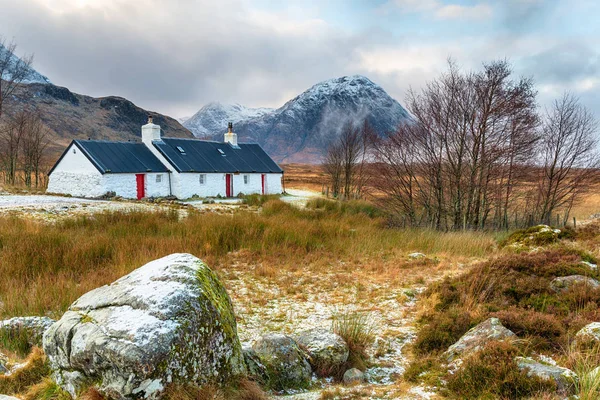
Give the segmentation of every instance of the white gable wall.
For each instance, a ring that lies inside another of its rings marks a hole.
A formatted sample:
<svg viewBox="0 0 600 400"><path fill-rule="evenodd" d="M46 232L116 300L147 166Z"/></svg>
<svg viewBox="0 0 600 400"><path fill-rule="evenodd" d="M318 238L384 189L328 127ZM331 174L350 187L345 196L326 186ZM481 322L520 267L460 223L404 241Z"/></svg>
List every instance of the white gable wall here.
<svg viewBox="0 0 600 400"><path fill-rule="evenodd" d="M100 196L105 193L103 185L103 176L85 155L81 151L75 144L71 144L64 156L50 175L47 192L52 193L56 193L69 194L73 196L84 197L95 197Z"/></svg>

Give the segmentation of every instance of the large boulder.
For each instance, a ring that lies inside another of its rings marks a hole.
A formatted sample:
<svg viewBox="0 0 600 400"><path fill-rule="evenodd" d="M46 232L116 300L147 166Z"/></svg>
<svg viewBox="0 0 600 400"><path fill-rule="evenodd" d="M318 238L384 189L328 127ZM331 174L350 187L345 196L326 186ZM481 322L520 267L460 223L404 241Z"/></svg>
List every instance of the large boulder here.
<svg viewBox="0 0 600 400"><path fill-rule="evenodd" d="M580 330L576 333L573 342L573 346L583 346L592 347L596 345L600 344L600 322L592 322L587 325Z"/></svg>
<svg viewBox="0 0 600 400"><path fill-rule="evenodd" d="M460 338L457 342L450 346L444 354L445 358L450 362L458 358L471 354L480 350L488 343L492 341L500 341L516 339L516 335L511 331L503 326L498 318L493 317L479 324L471 329Z"/></svg>
<svg viewBox="0 0 600 400"><path fill-rule="evenodd" d="M558 277L552 280L550 284L551 289L556 292L563 292L568 290L573 286L578 285L585 286L594 289L600 287L600 282L592 278L581 275L569 275L571 276Z"/></svg>
<svg viewBox="0 0 600 400"><path fill-rule="evenodd" d="M268 386L277 391L285 391L291 389L303 389L309 386L312 374L311 368L306 356L299 347L297 343L290 337L282 334L269 334L260 338L251 346L258 356L261 362L266 368L269 381Z"/></svg>
<svg viewBox="0 0 600 400"><path fill-rule="evenodd" d="M32 316L30 317L16 317L6 320L0 321L0 332L9 336L16 337L22 337L27 340L28 344L31 346L41 346L43 335L48 328L55 322L52 318Z"/></svg>
<svg viewBox="0 0 600 400"><path fill-rule="evenodd" d="M112 399L137 398L157 398L168 383L194 383L200 385L210 382L222 382L234 376L245 374L246 370L237 331L235 318L230 298L214 273L199 259L189 254L173 254L149 263L116 281L87 293L74 302L60 320L51 326L44 336L43 346L53 370L56 382L73 396L86 385L94 385L106 397Z"/></svg>
<svg viewBox="0 0 600 400"><path fill-rule="evenodd" d="M576 374L569 369L558 366L551 363L537 361L529 357L516 357L515 361L519 369L527 372L528 377L537 377L546 380L551 380L555 382L559 391L564 394L567 394L571 392L578 378Z"/></svg>
<svg viewBox="0 0 600 400"><path fill-rule="evenodd" d="M342 368L342 367L347 360L349 355L349 350L348 346L342 337L332 332L325 329L316 328L316 329L307 330L302 332L295 337L296 341L309 356L310 363L317 374L321 376L328 376Z"/></svg>

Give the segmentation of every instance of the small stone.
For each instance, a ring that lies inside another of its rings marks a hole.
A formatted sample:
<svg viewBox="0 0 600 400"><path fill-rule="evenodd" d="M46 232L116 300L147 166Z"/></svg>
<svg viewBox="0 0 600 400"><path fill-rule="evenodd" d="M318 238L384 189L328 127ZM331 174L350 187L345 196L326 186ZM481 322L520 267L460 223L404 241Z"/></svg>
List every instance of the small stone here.
<svg viewBox="0 0 600 400"><path fill-rule="evenodd" d="M578 346L594 345L600 343L600 322L592 322L587 325L580 330L576 333L573 341L573 345L577 347Z"/></svg>
<svg viewBox="0 0 600 400"><path fill-rule="evenodd" d="M419 252L415 252L408 255L408 257L412 259L419 259L424 258L427 256L424 254Z"/></svg>
<svg viewBox="0 0 600 400"><path fill-rule="evenodd" d="M499 341L516 339L516 335L511 331L503 326L498 318L491 318L479 324L471 329L466 333L454 344L450 346L444 355L448 362L454 361L458 357L466 356L482 349L488 343L492 341Z"/></svg>
<svg viewBox="0 0 600 400"><path fill-rule="evenodd" d="M0 400L19 400L18 398L10 396L0 394Z"/></svg>
<svg viewBox="0 0 600 400"><path fill-rule="evenodd" d="M364 373L358 369L356 368L351 368L344 373L343 378L343 383L347 385L359 384L363 382L364 382Z"/></svg>
<svg viewBox="0 0 600 400"><path fill-rule="evenodd" d="M309 386L312 374L311 368L306 356L301 350L298 345L291 337L281 334L269 334L260 338L253 344L252 348L258 356L262 364L266 367L270 385L274 390L283 391L291 389L303 389Z"/></svg>
<svg viewBox="0 0 600 400"><path fill-rule="evenodd" d="M570 393L573 389L574 385L578 378L574 372L566 368L546 363L539 362L529 357L516 357L515 360L519 369L527 371L527 375L530 377L537 377L546 380L553 380L557 385L558 390L562 393Z"/></svg>
<svg viewBox="0 0 600 400"><path fill-rule="evenodd" d="M597 264L594 264L590 262L585 261L581 261L580 263L588 267L593 271L596 271L598 267L597 268Z"/></svg>
<svg viewBox="0 0 600 400"><path fill-rule="evenodd" d="M329 376L335 371L341 368L343 364L347 361L349 354L349 350L348 346L342 337L328 330L316 328L302 332L295 338L297 342L308 354L310 358L310 362L318 376Z"/></svg>
<svg viewBox="0 0 600 400"><path fill-rule="evenodd" d="M600 282L592 278L587 277L582 275L569 275L571 276L558 277L552 280L550 284L551 289L556 292L562 292L566 291L570 288L575 285L584 285L590 288L594 289L600 287Z"/></svg>

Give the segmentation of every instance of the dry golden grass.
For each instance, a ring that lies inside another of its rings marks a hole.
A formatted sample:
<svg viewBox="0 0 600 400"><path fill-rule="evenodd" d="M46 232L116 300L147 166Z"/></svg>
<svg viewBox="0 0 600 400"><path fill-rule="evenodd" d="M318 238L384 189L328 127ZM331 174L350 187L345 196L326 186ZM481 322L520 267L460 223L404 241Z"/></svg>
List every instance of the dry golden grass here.
<svg viewBox="0 0 600 400"><path fill-rule="evenodd" d="M9 375L0 375L0 393L12 395L20 393L24 391L30 386L39 382L44 377L50 375L50 370L47 364L45 355L40 348L35 347L27 358L23 361L22 366Z"/></svg>
<svg viewBox="0 0 600 400"><path fill-rule="evenodd" d="M471 257L482 257L495 249L494 235L477 233L441 233L428 231L385 229L382 220L364 215L296 209L277 200L265 203L262 214L244 211L229 215L191 213L187 218L180 220L176 211L147 213L139 212L110 212L63 220L51 225L24 219L0 217L0 275L4 277L0 282L4 305L0 316L60 314L77 298L89 290L111 282L151 260L176 252L188 252L201 257L217 270L229 267L236 252L244 250L245 260L260 266L249 272L270 281L285 276L291 288L295 283L294 278L287 277L282 270L301 277L306 268L319 270L331 264L343 263L340 272L357 272L366 275L375 274L378 279L393 279L403 275L400 260L404 260L407 252L420 251L431 254ZM339 273L340 280L348 279Z"/></svg>

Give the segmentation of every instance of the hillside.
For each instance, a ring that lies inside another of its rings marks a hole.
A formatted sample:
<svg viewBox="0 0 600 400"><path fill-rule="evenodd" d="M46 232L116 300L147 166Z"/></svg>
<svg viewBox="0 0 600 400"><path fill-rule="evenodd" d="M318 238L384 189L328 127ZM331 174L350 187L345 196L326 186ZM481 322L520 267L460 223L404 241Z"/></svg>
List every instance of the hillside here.
<svg viewBox="0 0 600 400"><path fill-rule="evenodd" d="M155 123L161 125L165 136L192 137L191 133L173 118L140 108L127 99L114 96L96 98L71 92L69 89L49 84L34 83L20 86L18 93L7 109L7 114L13 113L17 110L27 107L39 110L44 123L50 131L51 151L54 157L73 139L136 140L141 137L141 127L147 120L149 114L153 114Z"/></svg>
<svg viewBox="0 0 600 400"><path fill-rule="evenodd" d="M204 136L211 131L214 137L220 137L226 128L225 116L235 123L234 128L240 140L259 143L276 161L283 162L317 163L322 159L324 151L346 122L361 123L366 118L378 133L382 134L394 130L401 121L409 117L408 112L382 88L364 76L357 75L338 78L320 82L275 110L251 109L239 106L239 112L234 112L236 106L208 105L183 124L197 136ZM222 126L214 124L213 121L223 121ZM225 115L223 110L229 110Z"/></svg>

